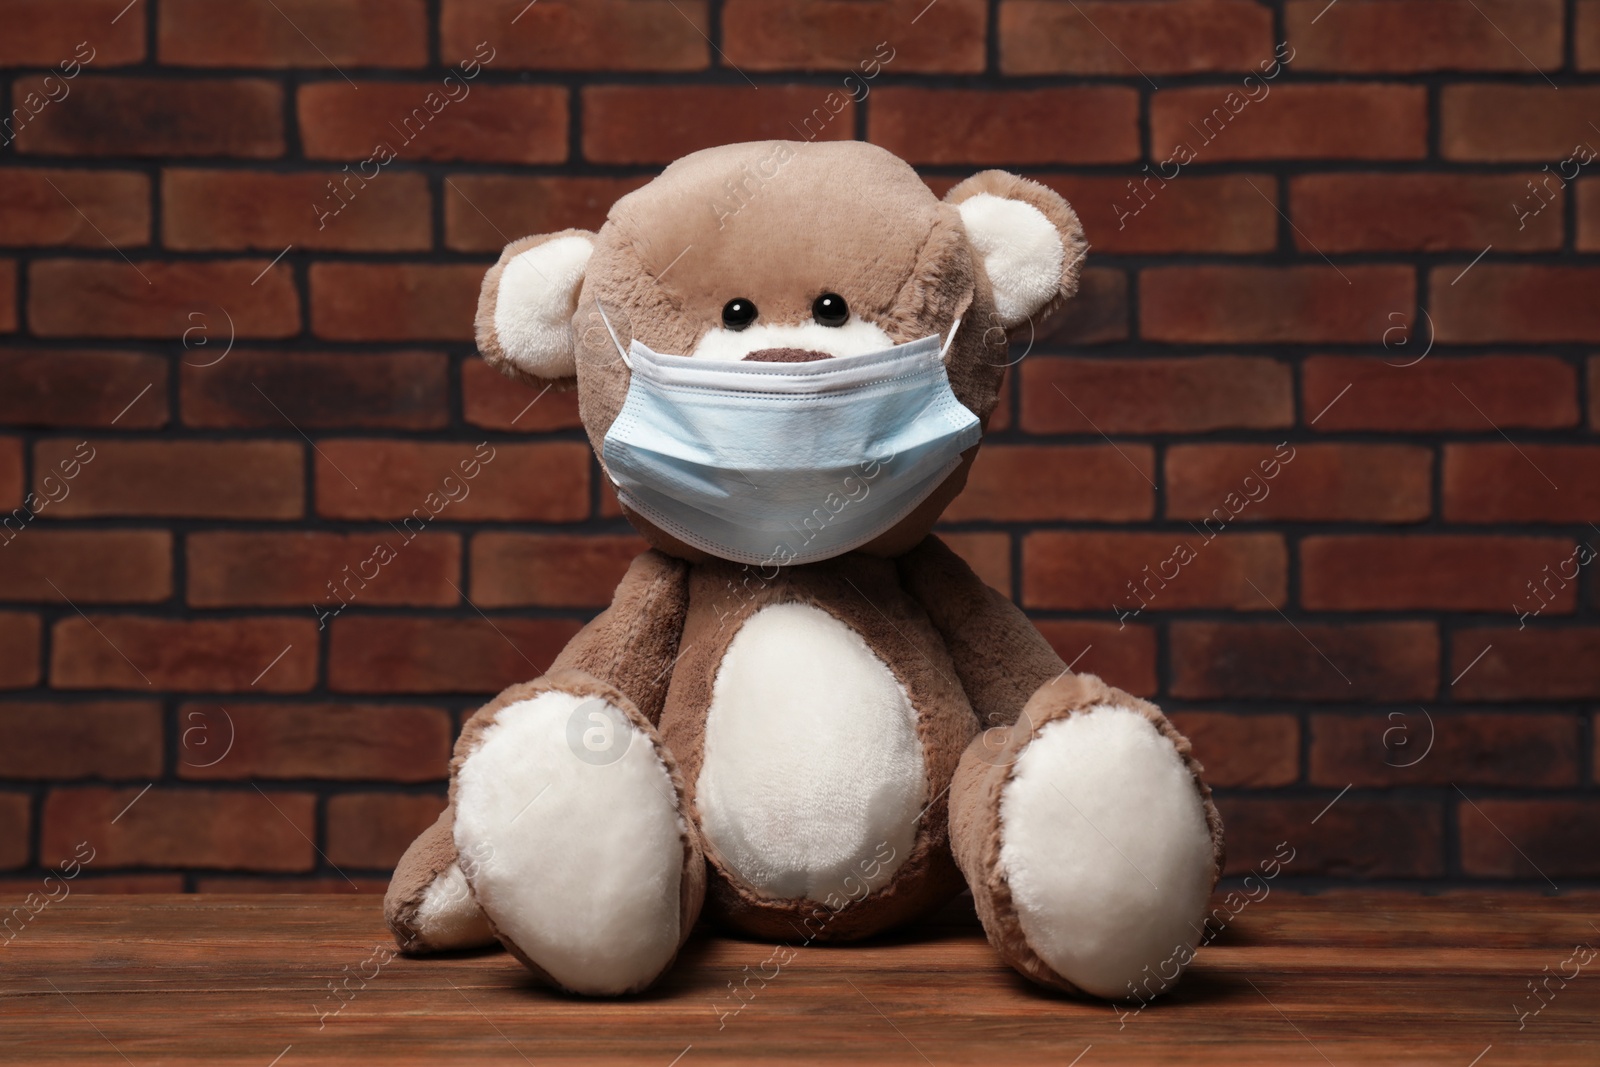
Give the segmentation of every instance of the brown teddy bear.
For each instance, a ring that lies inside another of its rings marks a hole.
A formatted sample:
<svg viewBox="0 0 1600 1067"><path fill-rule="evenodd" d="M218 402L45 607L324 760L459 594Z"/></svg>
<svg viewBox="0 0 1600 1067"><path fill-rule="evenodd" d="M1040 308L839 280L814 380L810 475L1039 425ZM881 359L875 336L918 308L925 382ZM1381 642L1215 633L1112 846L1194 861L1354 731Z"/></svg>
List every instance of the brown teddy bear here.
<svg viewBox="0 0 1600 1067"><path fill-rule="evenodd" d="M541 978L570 991L603 996L644 990L668 968L703 909L740 932L784 941L853 940L929 915L966 886L996 951L1035 982L1106 998L1145 997L1169 987L1192 955L1222 862L1221 824L1186 741L1153 705L1066 667L1025 616L928 532L963 486L1007 364L1006 331L1048 314L1074 294L1085 243L1073 209L1045 186L994 170L971 176L939 201L904 161L866 143L762 142L697 151L615 204L598 234L574 229L512 242L484 280L477 317L478 346L491 364L528 383L577 386L583 423L628 518L653 547L633 562L610 606L571 641L542 678L510 687L470 718L454 750L448 808L400 860L385 911L402 950L416 954L501 942Z"/></svg>

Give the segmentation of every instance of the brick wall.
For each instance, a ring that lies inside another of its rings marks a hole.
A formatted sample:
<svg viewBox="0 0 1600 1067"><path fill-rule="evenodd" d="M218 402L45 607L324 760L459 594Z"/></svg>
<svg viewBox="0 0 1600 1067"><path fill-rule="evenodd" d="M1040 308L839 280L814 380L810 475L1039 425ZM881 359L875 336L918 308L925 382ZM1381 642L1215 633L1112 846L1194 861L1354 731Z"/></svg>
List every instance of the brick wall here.
<svg viewBox="0 0 1600 1067"><path fill-rule="evenodd" d="M488 372L470 343L476 284L504 241L527 233L601 222L607 204L680 154L721 141L795 135L868 138L910 159L939 191L982 166L1007 166L1052 185L1077 205L1094 246L1082 298L1055 332L1023 345L994 434L945 526L958 551L1032 613L1065 658L1172 709L1218 786L1236 874L1293 842L1292 875L1324 883L1600 885L1595 707L1600 701L1600 589L1588 560L1600 542L1600 176L1600 0L844 0L807 4L721 0L0 0L0 439L0 508L14 512L0 552L0 868L19 892L87 840L96 851L80 885L120 889L379 888L404 844L440 809L452 733L486 694L535 674L606 597L639 543L618 517L565 394L536 394ZM413 541L393 529L465 462L477 473Z"/></svg>

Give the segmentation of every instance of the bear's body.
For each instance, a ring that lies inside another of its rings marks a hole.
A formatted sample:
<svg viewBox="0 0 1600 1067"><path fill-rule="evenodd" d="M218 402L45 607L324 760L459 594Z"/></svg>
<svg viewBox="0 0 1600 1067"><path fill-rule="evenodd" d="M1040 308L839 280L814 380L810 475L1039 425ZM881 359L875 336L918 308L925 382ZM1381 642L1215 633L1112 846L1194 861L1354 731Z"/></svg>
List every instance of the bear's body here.
<svg viewBox="0 0 1600 1067"><path fill-rule="evenodd" d="M604 994L641 990L666 969L701 911L746 933L788 941L857 939L930 913L967 886L997 950L1020 971L1045 984L1110 997L1151 994L1171 985L1200 935L1198 924L1221 866L1221 827L1186 743L1155 707L1088 676L1073 675L1023 615L926 531L962 485L976 447L965 448L921 501L856 549L798 566L782 542L763 563L732 563L631 508L613 426L627 405L641 350L623 351L624 338L697 359L813 363L946 335L940 379L981 423L992 410L1004 364L1004 330L1071 295L1081 240L1069 207L1043 188L994 171L963 183L941 204L899 160L867 145L769 143L698 152L619 204L599 236L570 232L514 243L486 280L479 318L480 348L511 373L541 381L576 376L584 422L636 525L656 547L635 561L610 608L573 639L542 679L510 688L472 717L455 749L449 808L401 861L386 906L401 947L416 954L501 940L533 970L568 990ZM816 524L852 521L881 481L812 511ZM761 182L734 218L713 194L754 172ZM737 300L760 310L754 325L729 318ZM820 529L797 523L788 544L801 546ZM819 292L851 308L841 324Z"/></svg>

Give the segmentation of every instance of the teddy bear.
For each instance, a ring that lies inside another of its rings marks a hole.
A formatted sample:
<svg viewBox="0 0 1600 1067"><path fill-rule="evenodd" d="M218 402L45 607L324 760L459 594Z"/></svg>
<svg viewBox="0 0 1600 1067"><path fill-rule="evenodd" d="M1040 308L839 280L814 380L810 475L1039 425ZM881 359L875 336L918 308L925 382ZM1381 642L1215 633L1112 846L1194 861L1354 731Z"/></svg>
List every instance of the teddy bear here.
<svg viewBox="0 0 1600 1067"><path fill-rule="evenodd" d="M568 643L541 678L509 687L465 722L451 759L448 807L400 859L384 903L400 951L416 956L501 943L541 980L572 993L606 997L643 991L664 974L701 916L745 936L805 943L853 941L930 916L966 888L993 949L1027 979L1079 996L1146 999L1171 987L1194 952L1223 860L1221 822L1187 741L1154 705L1068 667L1024 615L929 531L965 482L999 393L1011 332L1044 320L1075 294L1086 243L1075 211L1048 187L999 170L979 172L937 197L906 162L867 142L766 141L698 150L615 203L598 233L575 229L514 240L484 277L476 318L477 345L488 363L531 385L577 388L581 422L626 517L651 547L631 563L610 605Z"/></svg>

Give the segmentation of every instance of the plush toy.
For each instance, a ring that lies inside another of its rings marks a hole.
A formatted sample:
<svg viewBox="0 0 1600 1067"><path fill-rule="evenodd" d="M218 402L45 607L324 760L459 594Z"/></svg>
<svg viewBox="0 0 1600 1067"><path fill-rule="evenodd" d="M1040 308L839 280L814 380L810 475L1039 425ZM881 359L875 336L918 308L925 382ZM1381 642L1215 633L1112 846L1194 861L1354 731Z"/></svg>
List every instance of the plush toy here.
<svg viewBox="0 0 1600 1067"><path fill-rule="evenodd" d="M524 382L577 387L583 424L629 520L653 547L633 561L610 607L573 638L540 679L510 687L472 716L455 747L447 809L400 860L385 909L401 949L414 955L501 942L536 975L568 991L605 996L644 990L670 966L701 912L742 933L792 943L853 940L927 916L966 886L995 950L1023 975L1051 987L1108 998L1147 997L1170 986L1192 955L1222 862L1221 824L1186 741L1154 706L1066 666L1026 618L928 531L963 486L1007 364L1007 331L1042 319L1074 294L1085 243L1073 209L1045 186L996 170L975 174L938 200L905 162L866 143L766 142L693 153L614 205L599 233L571 230L514 241L484 279L475 326L486 360Z"/></svg>

